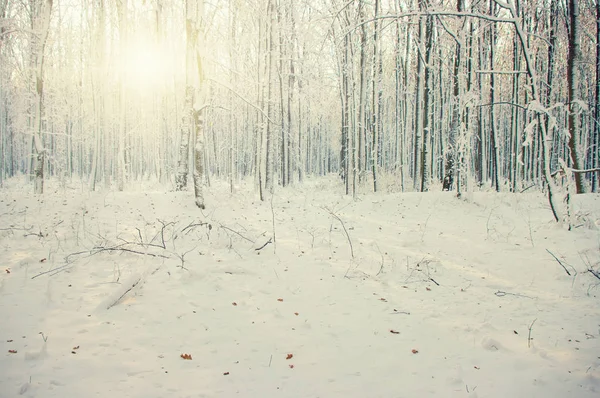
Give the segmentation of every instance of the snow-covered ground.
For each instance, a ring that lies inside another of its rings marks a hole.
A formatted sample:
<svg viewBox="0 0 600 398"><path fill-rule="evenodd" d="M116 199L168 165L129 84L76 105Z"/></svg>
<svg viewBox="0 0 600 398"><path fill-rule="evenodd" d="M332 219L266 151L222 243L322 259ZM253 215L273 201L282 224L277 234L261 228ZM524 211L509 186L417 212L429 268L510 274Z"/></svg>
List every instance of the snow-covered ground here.
<svg viewBox="0 0 600 398"><path fill-rule="evenodd" d="M314 179L297 188L278 189L269 201L260 202L250 185L241 185L232 196L224 183L206 190L207 210L196 209L190 192L141 192L135 183L130 192L88 192L84 189L49 185L45 195L36 197L21 180L8 180L0 191L0 397L12 397L406 397L599 397L600 393L600 282L588 269L600 270L600 194L575 197L576 220L573 232L555 224L543 194L529 191L522 194L473 193L460 200L448 192L361 194L355 201L344 195L336 178Z"/></svg>

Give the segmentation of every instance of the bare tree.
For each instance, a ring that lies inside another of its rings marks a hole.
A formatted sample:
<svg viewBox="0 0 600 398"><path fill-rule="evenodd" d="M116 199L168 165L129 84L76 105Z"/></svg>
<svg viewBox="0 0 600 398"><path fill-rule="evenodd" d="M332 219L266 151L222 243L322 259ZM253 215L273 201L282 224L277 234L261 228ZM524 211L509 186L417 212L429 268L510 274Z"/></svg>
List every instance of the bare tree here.
<svg viewBox="0 0 600 398"><path fill-rule="evenodd" d="M582 155L582 151L580 147L580 136L581 132L578 125L578 114L581 109L581 100L579 97L579 91L578 70L581 54L580 20L580 13L579 0L569 0L568 6L569 10L569 37L567 75L568 87L568 129L569 133L568 142L571 163L574 168L580 170L584 168ZM582 173L575 173L576 193L585 193L585 175Z"/></svg>
<svg viewBox="0 0 600 398"><path fill-rule="evenodd" d="M49 31L53 0L31 0L30 5L33 30L32 37L32 58L34 59L35 93L33 145L34 153L33 152L34 165L34 192L41 195L44 191L44 167L46 160L46 148L44 147L43 136L44 92L44 71L45 49Z"/></svg>

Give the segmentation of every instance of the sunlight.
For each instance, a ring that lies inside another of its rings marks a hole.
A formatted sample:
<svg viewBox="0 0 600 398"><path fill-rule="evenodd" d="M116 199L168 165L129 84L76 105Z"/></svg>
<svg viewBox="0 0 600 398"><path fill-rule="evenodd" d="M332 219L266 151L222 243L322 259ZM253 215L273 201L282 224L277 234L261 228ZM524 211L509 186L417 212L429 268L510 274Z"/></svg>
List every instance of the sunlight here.
<svg viewBox="0 0 600 398"><path fill-rule="evenodd" d="M161 86L174 72L172 57L168 50L161 49L158 45L140 42L130 46L123 60L125 72L125 84L132 88L140 90L152 90Z"/></svg>

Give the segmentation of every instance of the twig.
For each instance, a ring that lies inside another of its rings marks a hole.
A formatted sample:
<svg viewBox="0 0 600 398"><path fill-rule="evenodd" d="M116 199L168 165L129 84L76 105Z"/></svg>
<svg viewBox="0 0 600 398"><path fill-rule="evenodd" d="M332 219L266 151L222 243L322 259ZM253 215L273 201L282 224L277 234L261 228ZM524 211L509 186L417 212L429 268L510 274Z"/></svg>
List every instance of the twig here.
<svg viewBox="0 0 600 398"><path fill-rule="evenodd" d="M533 321L529 327L528 340L528 348L532 347L531 346L531 342L532 338L531 336L532 330L534 324L537 320L537 318L533 320Z"/></svg>
<svg viewBox="0 0 600 398"><path fill-rule="evenodd" d="M351 252L351 257L354 258L353 246L351 240L351 239L347 230L344 223L339 216L338 216L332 211L326 207L322 208L331 214L330 215L337 219L340 223L342 226L345 233L350 246Z"/></svg>
<svg viewBox="0 0 600 398"><path fill-rule="evenodd" d="M440 284L432 278L430 277L429 276L429 280L433 282L438 286L440 286Z"/></svg>
<svg viewBox="0 0 600 398"><path fill-rule="evenodd" d="M34 279L40 276L47 274L52 273L56 271L60 271L66 268L71 266L71 263L69 263L59 267L48 270L35 275L30 279ZM86 252L82 252L80 253L84 253Z"/></svg>
<svg viewBox="0 0 600 398"><path fill-rule="evenodd" d="M273 242L273 240L271 237L269 240L260 247L259 248L255 248L255 251L259 251L261 250L269 244Z"/></svg>
<svg viewBox="0 0 600 398"><path fill-rule="evenodd" d="M272 190L271 195L270 206L272 218L272 224L273 238L272 236L274 246L274 250L276 250L276 234L275 221L275 217L273 205L274 192Z"/></svg>
<svg viewBox="0 0 600 398"><path fill-rule="evenodd" d="M185 232L186 230L194 227L199 226L207 225L209 223L203 222L199 222L201 223L191 223L187 226L184 228L183 228L181 232Z"/></svg>
<svg viewBox="0 0 600 398"><path fill-rule="evenodd" d="M515 293L506 292L498 290L498 291L494 293L495 295L499 297L503 297L507 295L511 295L519 297L529 298L532 299L533 297L521 294Z"/></svg>
<svg viewBox="0 0 600 398"><path fill-rule="evenodd" d="M384 257L377 243L376 242L376 246L378 250L381 257L381 265L379 270L377 274L375 275L377 276L383 271L384 263Z"/></svg>
<svg viewBox="0 0 600 398"><path fill-rule="evenodd" d="M559 264L560 264L567 274L567 275L571 276L571 274L560 260L551 252L547 249L545 250L552 255Z"/></svg>
<svg viewBox="0 0 600 398"><path fill-rule="evenodd" d="M154 257L169 258L169 257L164 255L158 254L148 253L135 250L117 247L113 247L105 248L107 247L104 247L100 248L95 248L89 252L92 255L97 254L97 253L105 251L119 251L126 252L143 255Z"/></svg>
<svg viewBox="0 0 600 398"><path fill-rule="evenodd" d="M589 268L588 271L597 278L600 279L600 274L599 272L594 270L591 268Z"/></svg>
<svg viewBox="0 0 600 398"><path fill-rule="evenodd" d="M252 240L244 236L238 232L230 228L219 223L220 227L224 229L228 230L234 233L244 239L252 243L254 243Z"/></svg>
<svg viewBox="0 0 600 398"><path fill-rule="evenodd" d="M529 186L520 191L520 193L523 193L528 190L536 186L538 184L533 184Z"/></svg>
<svg viewBox="0 0 600 398"><path fill-rule="evenodd" d="M141 275L140 278L135 281L120 297L111 304L107 306L107 310L111 308L117 304L118 303L119 303L122 298L136 286L138 285L141 280Z"/></svg>

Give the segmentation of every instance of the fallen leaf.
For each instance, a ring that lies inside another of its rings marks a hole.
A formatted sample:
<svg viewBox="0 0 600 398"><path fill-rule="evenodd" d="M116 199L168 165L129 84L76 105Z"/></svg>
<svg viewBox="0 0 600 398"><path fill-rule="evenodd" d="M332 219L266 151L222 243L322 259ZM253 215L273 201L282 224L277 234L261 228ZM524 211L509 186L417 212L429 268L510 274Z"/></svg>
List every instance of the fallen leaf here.
<svg viewBox="0 0 600 398"><path fill-rule="evenodd" d="M6 341L9 342L9 343L14 341L11 339L10 339Z"/></svg>
<svg viewBox="0 0 600 398"><path fill-rule="evenodd" d="M474 369L479 370L480 370L480 367L476 366L474 366Z"/></svg>
<svg viewBox="0 0 600 398"><path fill-rule="evenodd" d="M515 330L513 330L513 333L517 335L519 333Z"/></svg>
<svg viewBox="0 0 600 398"><path fill-rule="evenodd" d="M283 299L282 298L278 298L277 301L282 302L283 302Z"/></svg>
<svg viewBox="0 0 600 398"><path fill-rule="evenodd" d="M76 354L76 351L71 351L72 354Z"/></svg>
<svg viewBox="0 0 600 398"><path fill-rule="evenodd" d="M296 312L294 312L294 315L299 316L297 315L301 315Z"/></svg>
<svg viewBox="0 0 600 398"><path fill-rule="evenodd" d="M237 303L235 302L232 303L233 306L237 306Z"/></svg>
<svg viewBox="0 0 600 398"><path fill-rule="evenodd" d="M432 290L428 287L426 287L427 292L428 291L430 291Z"/></svg>
<svg viewBox="0 0 600 398"><path fill-rule="evenodd" d="M11 273L10 269L6 268L8 269L5 269L6 273L9 274Z"/></svg>
<svg viewBox="0 0 600 398"><path fill-rule="evenodd" d="M81 347L79 345L74 347L73 346L73 350L77 350Z"/></svg>
<svg viewBox="0 0 600 398"><path fill-rule="evenodd" d="M291 359L292 357L293 359L293 354L287 354L286 359L287 360Z"/></svg>
<svg viewBox="0 0 600 398"><path fill-rule="evenodd" d="M38 262L42 263L46 261L48 259L44 258L43 258Z"/></svg>
<svg viewBox="0 0 600 398"><path fill-rule="evenodd" d="M228 375L231 373L229 372L224 372L223 375Z"/></svg>
<svg viewBox="0 0 600 398"><path fill-rule="evenodd" d="M293 366L295 365L291 364L290 363L289 368L293 369L295 367Z"/></svg>
<svg viewBox="0 0 600 398"><path fill-rule="evenodd" d="M192 360L192 356L189 354L181 354L180 357L185 360Z"/></svg>
<svg viewBox="0 0 600 398"><path fill-rule="evenodd" d="M415 349L412 349L412 353L415 354L417 354L419 351Z"/></svg>
<svg viewBox="0 0 600 398"><path fill-rule="evenodd" d="M400 332L394 330L390 330L390 333L395 334L400 334Z"/></svg>
<svg viewBox="0 0 600 398"><path fill-rule="evenodd" d="M15 354L17 353L17 350L11 350L13 349L7 351L10 353Z"/></svg>

